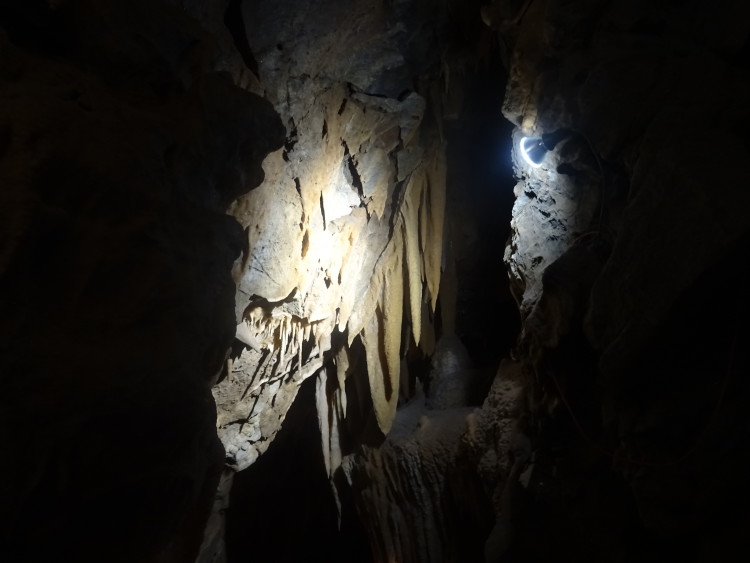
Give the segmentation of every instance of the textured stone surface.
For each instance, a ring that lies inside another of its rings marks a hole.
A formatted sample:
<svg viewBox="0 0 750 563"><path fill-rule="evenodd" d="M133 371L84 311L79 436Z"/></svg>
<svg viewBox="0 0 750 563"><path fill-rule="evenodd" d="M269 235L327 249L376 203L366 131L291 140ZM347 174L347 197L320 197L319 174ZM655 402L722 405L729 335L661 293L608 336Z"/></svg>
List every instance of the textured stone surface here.
<svg viewBox="0 0 750 563"><path fill-rule="evenodd" d="M199 25L165 2L2 2L0 40L0 315L1 450L0 501L2 517L0 559L18 561L187 561L196 550L221 466L221 445L215 435L215 408L209 391L234 336L232 266L243 246L241 227L223 212L228 202L261 182L261 159L283 142L283 129L270 104L213 72L210 40Z"/></svg>
<svg viewBox="0 0 750 563"><path fill-rule="evenodd" d="M514 189L516 197L511 224L513 231L510 243L506 249L505 259L513 282L514 293L523 318L529 313L541 295L543 271L577 241L590 236L598 227L599 215L598 211L599 197L597 189L601 182L601 171L590 166L563 173L557 168L561 159L580 159L589 148L585 139L568 140L564 146L548 156L542 168L531 168L518 157L517 173L521 180ZM518 148L522 134L514 135L514 151Z"/></svg>
<svg viewBox="0 0 750 563"><path fill-rule="evenodd" d="M723 307L744 309L737 272L746 269L748 225L745 215L750 199L743 177L748 145L737 140L737 127L749 117L744 103L750 84L746 63L750 16L746 6L726 1L710 8L698 1L656 6L648 2L549 2L531 2L519 18L511 19L506 2L495 2L487 18L499 31L512 52L504 114L519 127L518 135L550 133L562 127L575 130L569 141L550 153L540 168L532 169L517 156L519 183L513 221L514 235L505 255L525 320L518 352L528 376L529 424L537 426L540 445L551 436L578 444L560 463L586 459L575 448L583 447L612 464L629 485L634 505L647 534L629 544L622 538L612 540L636 558L667 552L693 560L728 560L717 546L735 535L739 521L736 492L748 466L745 457L729 453L748 431L747 416L729 406L726 393L747 397L747 386L737 377L747 332L737 324L737 312ZM578 549L562 540L556 551ZM735 530L717 540L721 527ZM543 429L554 420L559 430ZM625 524L610 522L610 532Z"/></svg>
<svg viewBox="0 0 750 563"><path fill-rule="evenodd" d="M384 444L378 448L366 448L360 453L346 457L343 462L344 473L355 494L357 507L362 519L369 524L368 528L375 561L479 561L483 559L484 543L492 526L493 510L497 510L506 523L515 517L512 513L521 508L502 499L502 492L514 461L513 453L523 441L514 433L521 387L514 381L518 367L508 363L502 367L482 408L452 408L433 410L426 408L424 397L419 395L398 411L394 425Z"/></svg>
<svg viewBox="0 0 750 563"><path fill-rule="evenodd" d="M265 96L273 102L288 130L284 148L267 158L265 184L239 201L230 210L247 231L248 248L237 277L237 336L246 346L236 352L214 392L218 407L218 426L231 468L244 469L269 446L302 382L336 357L344 358L355 339L364 343L368 359L358 370L368 378L375 418L382 432L389 430L399 394L401 350L408 342L408 333L402 333L402 322L410 326L416 343L420 340L424 310L434 310L439 288L444 198L443 140L431 113L439 101L421 81L420 61L413 53L421 33L384 6L362 1L353 3L288 1L243 3L242 14L248 42L256 61ZM342 366L338 381L342 388L348 375ZM415 42L406 42L406 32L415 33Z"/></svg>
<svg viewBox="0 0 750 563"><path fill-rule="evenodd" d="M313 394L323 446L323 462L340 504L349 490L378 561L551 561L727 561L745 545L748 459L746 285L749 192L746 188L750 13L741 1L493 0L480 10L498 42L472 40L479 4L423 1L108 1L0 2L0 337L2 488L2 556L10 560L187 561L195 554L212 498L216 497L200 561L221 561L226 556L222 537L231 471L249 467L268 448L304 380L315 383ZM512 363L505 363L480 409L468 407L474 390L464 348L456 340L461 263L479 236L458 205L445 206L444 118L461 122L469 66L493 61L504 60L509 80L503 110L520 135L571 131L538 169L528 168L515 151L516 199L505 258L524 327ZM456 48L447 31L469 38L472 50ZM215 496L222 463L217 427L229 468ZM292 480L297 458L283 467ZM415 380L428 381L426 399Z"/></svg>

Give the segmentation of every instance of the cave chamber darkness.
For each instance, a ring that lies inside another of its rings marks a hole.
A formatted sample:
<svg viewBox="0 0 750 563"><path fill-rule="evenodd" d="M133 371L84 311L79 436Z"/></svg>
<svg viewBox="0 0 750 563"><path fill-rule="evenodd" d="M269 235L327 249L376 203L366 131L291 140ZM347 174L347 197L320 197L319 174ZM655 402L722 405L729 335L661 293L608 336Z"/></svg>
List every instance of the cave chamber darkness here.
<svg viewBox="0 0 750 563"><path fill-rule="evenodd" d="M476 366L494 379L500 359L509 356L520 329L517 306L508 289L508 278L503 261L505 245L510 234L510 221L515 181L511 163L513 125L499 113L506 84L503 67L494 47L492 55L478 63L476 69L467 69L461 85L465 90L462 110L458 119L446 122L450 233L447 244L452 245L452 253L456 262L457 290L456 331L466 346Z"/></svg>
<svg viewBox="0 0 750 563"><path fill-rule="evenodd" d="M597 0L350 0L131 0L0 1L0 559L19 562L224 563L321 561L539 563L551 561L719 563L746 560L750 422L748 374L748 163L750 6L739 2ZM516 154L520 136L575 130L533 170Z"/></svg>
<svg viewBox="0 0 750 563"><path fill-rule="evenodd" d="M303 385L269 451L248 469L235 475L226 515L227 521L226 537L227 563L247 563L267 561L292 562L315 561L337 563L373 560L366 539L350 499L342 499L341 516L334 501L333 492L325 471L320 445L321 439L316 425L310 423L316 419L314 379ZM247 543L250 537L264 538L249 550Z"/></svg>

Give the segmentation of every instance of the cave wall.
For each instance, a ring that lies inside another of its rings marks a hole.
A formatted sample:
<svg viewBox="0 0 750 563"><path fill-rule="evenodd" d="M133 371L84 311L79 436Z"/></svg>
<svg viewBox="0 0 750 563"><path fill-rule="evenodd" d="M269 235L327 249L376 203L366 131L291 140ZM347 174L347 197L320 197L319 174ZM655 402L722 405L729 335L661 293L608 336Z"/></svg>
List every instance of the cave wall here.
<svg viewBox="0 0 750 563"><path fill-rule="evenodd" d="M262 187L237 201L230 210L246 231L249 250L239 271L236 303L237 337L246 346L235 353L214 392L218 408L218 431L226 449L228 466L239 471L249 466L267 449L304 380L326 370L335 386L340 409L346 410L345 380L356 371L363 378L361 395L372 404L374 428L387 433L394 415L401 377L401 350L410 340L429 342L430 318L439 292L445 182L443 138L438 119L442 95L438 87L439 53L434 49L440 14L424 2L376 3L363 1L354 3L289 1L242 3L241 13L245 40L257 67L264 95L273 103L288 131L284 146L265 161L266 180ZM352 347L355 339L367 353L359 368Z"/></svg>
<svg viewBox="0 0 750 563"><path fill-rule="evenodd" d="M344 459L349 484L358 492L360 515L368 522L376 561L552 561L641 561L645 560L734 561L744 557L747 458L743 447L750 425L742 404L748 399L744 285L748 259L747 184L742 171L749 148L741 132L747 116L749 14L746 7L732 1L709 7L700 2L536 1L495 1L482 7L482 19L494 32L509 79L502 111L514 125L515 199L505 260L523 326L511 363L503 364L483 407L469 413L429 409L412 416L413 403L397 413L394 430L379 449L364 448ZM517 150L522 137L561 131L568 133L537 169L528 165ZM432 440L429 430L451 415L456 418ZM477 552L476 529L484 539L484 553ZM466 520L475 523L473 531L460 528Z"/></svg>
<svg viewBox="0 0 750 563"><path fill-rule="evenodd" d="M359 440L379 441L391 426L399 396L409 392L409 378L401 362L402 347L430 351L435 339L433 321L439 291L445 187L439 35L446 14L428 2L354 3L175 1L121 3L71 0L59 2L2 2L3 164L3 448L13 462L4 468L3 490L6 551L41 561L55 553L84 560L183 560L196 550L218 484L219 503L232 481L231 471L247 468L270 445L303 380L317 374L327 472L334 472L341 457L336 427L349 411ZM207 535L201 552L209 558L222 520L215 510ZM27 314L45 308L41 319Z"/></svg>
<svg viewBox="0 0 750 563"><path fill-rule="evenodd" d="M731 560L729 553L748 524L739 507L747 501L742 483L749 467L740 447L750 428L746 414L734 404L747 398L743 289L747 262L748 223L744 215L749 193L742 169L749 155L740 131L748 116L745 100L750 86L747 59L750 11L738 2L722 2L709 6L699 2L534 2L519 5L514 18L510 2L496 2L484 13L509 48L509 82L503 112L518 128L516 138L569 129L572 134L548 155L540 168L532 168L516 154L518 181L512 237L505 255L524 322L517 352L527 378L527 427L544 445L564 450L552 464L582 463L582 473L601 464L600 475L611 472L628 484L628 496L620 502L624 513L632 501L637 539L622 536L612 545L577 548L577 556L599 561L672 555L690 561ZM585 495L581 477L570 473L559 483ZM606 518L612 509L592 508L590 512ZM537 489L538 498L548 501L556 494ZM560 540L561 549L576 550L570 542ZM610 502L616 493L601 494Z"/></svg>
<svg viewBox="0 0 750 563"><path fill-rule="evenodd" d="M235 333L233 265L245 246L242 229L225 211L231 200L261 183L263 157L283 144L285 129L270 103L244 88L245 66L233 49L230 34L209 33L177 2L2 2L0 41L0 223L2 432L0 559L12 561L187 561L198 547L224 458L215 429L215 408L210 389L219 374ZM215 2L209 11L221 22L224 7Z"/></svg>
<svg viewBox="0 0 750 563"><path fill-rule="evenodd" d="M343 456L361 443L378 444L392 426L398 402L411 393L414 379L405 361L407 350L420 358L431 352L436 338L435 313L442 271L445 194L445 141L441 113L448 93L441 75L445 6L419 0L400 2L289 2L243 2L239 11L241 26L234 39L246 45L245 59L251 59L260 79L260 92L273 103L288 131L284 146L265 160L266 181L259 189L236 201L230 211L245 229L249 248L237 273L236 313L238 342L214 391L218 410L217 425L229 471L245 471L271 446L282 425L302 424L287 420L287 413L306 379L314 378L319 439L326 477L337 481ZM217 500L200 561L240 560L237 527L254 523L238 506L227 524L223 501ZM235 499L255 497L244 475L234 480ZM339 511L348 492L333 487L328 493ZM344 521L343 532L321 528L321 536L342 537L352 525ZM288 499L287 512L311 497L311 493ZM229 547L223 542L225 525L229 531ZM223 492L233 486L230 472ZM270 459L284 460L277 450ZM302 468L317 475L318 467Z"/></svg>
<svg viewBox="0 0 750 563"><path fill-rule="evenodd" d="M744 442L748 439L746 327L747 187L742 170L747 157L749 13L742 4L728 0L708 7L697 1L496 0L488 4L405 0L383 2L186 0L0 2L0 97L2 416L2 553L22 560L192 561L215 500L199 561L221 561L224 523L233 472L249 468L272 443L304 380L313 378L322 457L336 503L350 495L376 561L546 561L559 556L578 561L729 560L747 527ZM508 75L502 112L514 127L512 156L518 181L504 260L523 328L516 348L479 394L457 315L462 267L473 235L451 193L445 160L446 123L466 116L465 88L476 67L492 63ZM562 129L571 132L536 169L518 155L519 138Z"/></svg>

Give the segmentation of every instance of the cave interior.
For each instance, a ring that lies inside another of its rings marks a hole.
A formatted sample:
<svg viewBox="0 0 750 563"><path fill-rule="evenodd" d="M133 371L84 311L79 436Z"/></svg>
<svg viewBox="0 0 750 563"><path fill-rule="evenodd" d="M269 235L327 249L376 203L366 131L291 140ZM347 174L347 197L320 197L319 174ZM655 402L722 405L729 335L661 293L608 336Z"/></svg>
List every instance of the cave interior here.
<svg viewBox="0 0 750 563"><path fill-rule="evenodd" d="M0 1L0 560L18 562L196 563L309 562L339 563L732 562L750 559L750 452L748 283L750 185L744 165L750 161L750 4L737 0L33 0Z"/></svg>

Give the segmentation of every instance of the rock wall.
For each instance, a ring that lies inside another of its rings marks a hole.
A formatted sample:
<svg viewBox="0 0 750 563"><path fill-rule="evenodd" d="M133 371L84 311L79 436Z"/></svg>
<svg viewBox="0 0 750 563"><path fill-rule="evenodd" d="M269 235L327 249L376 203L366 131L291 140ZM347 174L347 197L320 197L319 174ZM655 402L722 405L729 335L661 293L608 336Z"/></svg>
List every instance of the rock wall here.
<svg viewBox="0 0 750 563"><path fill-rule="evenodd" d="M197 548L222 466L222 448L215 431L215 408L210 391L235 335L233 265L245 245L241 226L224 212L231 201L261 182L263 156L283 145L284 128L270 103L242 88L243 62L221 50L225 35L210 34L174 2L61 1L0 3L0 341L0 449L3 461L0 473L0 559L11 561L188 561ZM212 4L215 13L223 18L221 2Z"/></svg>
<svg viewBox="0 0 750 563"><path fill-rule="evenodd" d="M446 13L423 1L389 3L180 1L118 3L68 0L60 2L3 2L1 155L3 189L3 447L11 460L3 480L8 551L40 560L54 553L83 560L183 560L195 550L219 475L221 450L212 427L217 425L227 467L237 471L250 465L270 445L302 381L318 373L324 392L318 398L330 474L342 458L334 429L348 413L360 440L379 441L392 425L398 399L414 384L402 366L407 349L431 352L442 262L445 179L439 33ZM201 557L213 558L211 532ZM220 493L232 482L225 472ZM39 452L23 463L27 449ZM56 305L43 307L52 292ZM27 314L45 308L40 319Z"/></svg>
<svg viewBox="0 0 750 563"><path fill-rule="evenodd" d="M343 458L343 473L354 494L360 518L365 522L375 561L484 561L485 544L492 531L494 513L500 514L489 553L505 553L510 542L512 522L520 508L512 477L517 479L528 456L528 446L517 432L517 421L521 392L517 365L507 361L500 369L487 398L481 408L468 407L428 408L424 396L416 396L397 413L394 427L384 444L378 448L366 447Z"/></svg>
<svg viewBox="0 0 750 563"><path fill-rule="evenodd" d="M516 154L518 181L512 240L505 255L524 320L517 353L526 374L527 429L536 437L540 458L546 449L557 448L550 466L537 465L536 508L576 489L580 500L570 500L569 516L545 514L571 533L547 549L570 553L574 559L603 561L668 556L693 561L733 560L728 554L747 524L738 509L748 499L740 492L748 468L746 456L737 449L750 428L746 414L734 404L747 398L744 345L749 335L742 325L748 230L744 213L749 196L743 170L748 148L739 131L748 116L745 102L750 84L747 60L750 11L735 1L708 6L700 2L559 2L550 0L521 3L495 1L484 14L508 49L510 79L503 113L518 126L517 137L569 130L569 136L535 169ZM608 487L596 502L585 497L583 474L593 481L615 474L630 490ZM609 545L576 541L584 530L598 529L609 536ZM610 519L616 511L633 513L631 524ZM580 473L559 477L569 465L579 464ZM634 536L611 537L629 526L638 531ZM588 523L586 519L609 523L605 527Z"/></svg>
<svg viewBox="0 0 750 563"><path fill-rule="evenodd" d="M505 259L522 319L522 332L514 353L517 367L501 369L488 400L475 414L423 410L416 401L398 413L393 432L379 449L364 448L343 460L347 480L358 494L360 515L367 522L376 561L546 561L556 559L591 561L639 561L643 560L732 561L744 556L747 457L740 445L747 440L750 421L741 405L748 399L744 285L748 259L747 186L742 173L748 147L740 132L747 116L749 12L737 2L708 7L699 2L674 2L495 1L482 8L483 20L495 31L509 77L503 112L517 127L513 145L518 185ZM520 137L565 132L538 169L525 162L519 153ZM477 539L459 523L472 521L484 541L484 553L477 552ZM472 440L478 427L498 441ZM490 499L495 519L482 512ZM438 438L431 439L426 428L437 428Z"/></svg>
<svg viewBox="0 0 750 563"><path fill-rule="evenodd" d="M496 0L487 4L418 0L333 2L215 0L7 2L0 2L0 244L1 426L2 552L12 560L185 561L194 558L219 482L218 497L199 560L222 561L222 525L232 473L253 464L272 442L303 381L313 377L325 468L338 494L352 497L376 561L579 560L730 560L745 532L748 417L746 298L747 190L745 175L750 13L739 3L561 0ZM460 120L469 69L499 59L509 78L502 112L515 125L514 148L523 136L567 132L538 168L529 167L513 149L518 182L505 261L523 325L513 361L503 364L478 409L466 351L456 336L459 266L472 230L460 227L458 206L446 206L445 120ZM480 15L496 40L475 30Z"/></svg>
<svg viewBox="0 0 750 563"><path fill-rule="evenodd" d="M287 1L242 3L245 41L257 65L264 95L273 103L288 131L284 146L265 161L266 180L261 188L238 200L230 210L246 230L248 251L238 272L237 337L245 346L234 354L214 392L217 404L219 434L225 446L228 466L237 471L247 467L270 445L303 380L327 369L331 383L336 383L341 418L346 410L345 382L353 373L362 378L362 397L373 406L364 408L364 418L384 434L390 429L398 400L403 349L433 340L430 322L438 295L441 263L445 178L443 139L438 119L442 93L436 89L439 57L434 52L437 20L427 2L405 2L392 5L364 1L350 3ZM366 352L358 366L353 346Z"/></svg>

